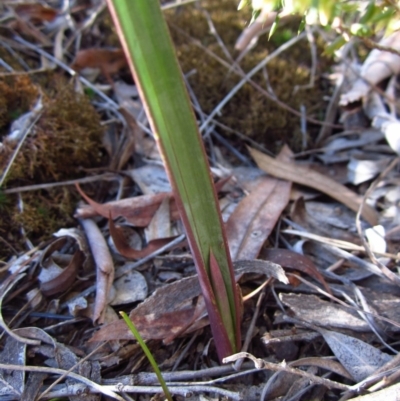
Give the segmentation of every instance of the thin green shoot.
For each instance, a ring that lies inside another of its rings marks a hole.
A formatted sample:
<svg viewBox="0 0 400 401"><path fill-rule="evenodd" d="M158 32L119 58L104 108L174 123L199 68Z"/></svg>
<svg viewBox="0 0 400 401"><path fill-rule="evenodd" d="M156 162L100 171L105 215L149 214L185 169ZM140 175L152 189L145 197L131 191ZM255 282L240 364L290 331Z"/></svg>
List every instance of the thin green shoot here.
<svg viewBox="0 0 400 401"><path fill-rule="evenodd" d="M153 368L158 379L164 392L164 394L169 401L173 401L172 397L166 384L163 378L159 368L152 354L132 321L129 318L125 312L120 312L120 314L124 320L130 330L138 342L145 354Z"/></svg>

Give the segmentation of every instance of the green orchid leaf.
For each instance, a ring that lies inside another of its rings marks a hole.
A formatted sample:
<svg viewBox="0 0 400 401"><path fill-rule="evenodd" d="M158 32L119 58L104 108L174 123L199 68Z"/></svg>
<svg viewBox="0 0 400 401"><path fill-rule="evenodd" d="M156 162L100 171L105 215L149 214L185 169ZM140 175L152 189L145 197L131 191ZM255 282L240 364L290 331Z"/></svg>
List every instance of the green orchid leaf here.
<svg viewBox="0 0 400 401"><path fill-rule="evenodd" d="M107 0L111 13L152 128L164 161L192 252L210 319L211 327L220 359L237 350L240 343L239 300L236 289L232 265L216 194L202 140L197 125L166 23L161 12L158 0ZM210 255L211 251L219 268L226 293L228 312L219 309L221 302L216 302L211 283L210 268Z"/></svg>

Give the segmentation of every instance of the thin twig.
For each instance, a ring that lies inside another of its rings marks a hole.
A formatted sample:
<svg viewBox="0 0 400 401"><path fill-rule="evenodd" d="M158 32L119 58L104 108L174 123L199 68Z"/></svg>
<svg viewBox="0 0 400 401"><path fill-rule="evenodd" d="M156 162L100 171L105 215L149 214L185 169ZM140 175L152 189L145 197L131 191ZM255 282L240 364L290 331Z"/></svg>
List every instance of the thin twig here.
<svg viewBox="0 0 400 401"><path fill-rule="evenodd" d="M96 383L85 377L78 374L72 372L68 372L62 369L46 367L28 366L8 364L0 363L0 369L8 371L13 371L36 372L47 373L59 375L64 375L74 379L83 383L100 393L107 395L116 399L120 401L125 401L122 397L114 392L119 390L110 389L106 386L103 386Z"/></svg>
<svg viewBox="0 0 400 401"><path fill-rule="evenodd" d="M277 364L272 363L256 357L246 352L241 352L223 359L223 363L235 362L237 360L243 358L247 358L253 361L256 368L261 369L276 371L282 371L304 377L309 379L313 383L322 385L330 389L349 390L350 386L316 376L302 370L290 367L284 362Z"/></svg>

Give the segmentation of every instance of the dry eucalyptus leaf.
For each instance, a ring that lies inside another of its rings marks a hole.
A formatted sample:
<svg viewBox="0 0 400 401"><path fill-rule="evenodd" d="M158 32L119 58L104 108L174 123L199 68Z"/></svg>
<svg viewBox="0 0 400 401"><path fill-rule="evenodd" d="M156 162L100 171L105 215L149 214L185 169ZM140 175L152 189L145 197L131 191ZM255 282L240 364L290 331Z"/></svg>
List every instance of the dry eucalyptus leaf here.
<svg viewBox="0 0 400 401"><path fill-rule="evenodd" d="M111 218L109 218L109 222L110 234L114 245L117 250L120 254L126 258L131 259L140 259L145 257L159 249L171 241L171 238L164 238L156 239L152 241L145 247L139 250L132 248L129 243L129 238L125 237L126 229L120 226L116 226Z"/></svg>
<svg viewBox="0 0 400 401"><path fill-rule="evenodd" d="M138 196L117 201L108 202L104 204L99 204L88 197L77 184L76 187L81 196L89 203L89 206L80 207L76 210L75 217L80 218L87 218L97 216L99 215L108 219L110 216L114 219L118 217L124 217L128 223L138 227L146 227L150 222L154 214L155 214L164 198L171 197L171 193L163 193ZM179 216L178 211L171 206L171 210L172 218L177 219Z"/></svg>
<svg viewBox="0 0 400 401"><path fill-rule="evenodd" d="M172 190L166 173L164 167L157 164L149 164L142 167L130 170L128 173L135 182L140 188L144 195L148 195L165 192L171 192Z"/></svg>
<svg viewBox="0 0 400 401"><path fill-rule="evenodd" d="M154 215L149 225L145 229L145 233L146 241L149 243L154 240L171 237L171 227L170 208L170 204L169 199L164 199L161 203L159 208Z"/></svg>
<svg viewBox="0 0 400 401"><path fill-rule="evenodd" d="M147 339L162 339L166 341L171 341L174 335L181 335L187 329L194 324L196 319L206 314L204 302L200 296L201 291L197 276L191 276L164 286L158 289L142 303L132 310L129 316L132 320L143 337ZM288 280L283 270L280 266L270 262L258 260L234 261L236 279L247 273L255 273L264 274L268 277L273 277L287 284ZM110 325L104 325L89 341L98 341L128 339L134 338L122 319ZM208 324L208 320L202 319L201 324L193 327L199 328Z"/></svg>
<svg viewBox="0 0 400 401"><path fill-rule="evenodd" d="M276 177L316 189L328 195L347 206L353 211L357 212L362 202L362 197L358 195L346 187L338 183L332 179L317 172L299 165L279 161L255 149L249 148L249 151L259 167L266 172ZM378 221L378 215L376 211L367 205L364 204L362 216L372 225L376 225Z"/></svg>
<svg viewBox="0 0 400 401"><path fill-rule="evenodd" d="M350 329L361 332L367 332L371 330L368 324L358 316L357 312L351 310L340 305L321 300L318 296L302 294L285 294L281 293L279 296L284 305L288 306L295 314L297 318L309 323L320 326L343 328Z"/></svg>
<svg viewBox="0 0 400 401"><path fill-rule="evenodd" d="M330 289L322 275L314 264L311 259L306 256L292 251L287 249L264 249L262 253L263 260L264 259L282 266L288 268L303 272L309 275L322 284L327 292L331 293Z"/></svg>
<svg viewBox="0 0 400 401"><path fill-rule="evenodd" d="M0 396L5 397L10 397L11 400L20 400L25 387L25 371L14 371L8 370L8 371L0 369ZM7 337L3 349L0 354L0 361L2 364L19 365L25 365L25 360L26 344L20 342L11 337Z"/></svg>
<svg viewBox="0 0 400 401"><path fill-rule="evenodd" d="M278 180L267 176L262 176L257 179L258 185L252 190L250 194L241 201L229 218L226 227L227 237L231 254L233 260L246 259L256 259L262 247L275 225L285 207L289 201L291 186L290 182ZM290 164L290 159L293 155L289 148L283 148L278 158L280 160Z"/></svg>
<svg viewBox="0 0 400 401"><path fill-rule="evenodd" d="M359 382L371 375L378 369L390 361L393 358L387 354L382 352L377 348L356 338L339 333L319 328L318 330L328 344L334 354L344 367L352 376L356 382Z"/></svg>

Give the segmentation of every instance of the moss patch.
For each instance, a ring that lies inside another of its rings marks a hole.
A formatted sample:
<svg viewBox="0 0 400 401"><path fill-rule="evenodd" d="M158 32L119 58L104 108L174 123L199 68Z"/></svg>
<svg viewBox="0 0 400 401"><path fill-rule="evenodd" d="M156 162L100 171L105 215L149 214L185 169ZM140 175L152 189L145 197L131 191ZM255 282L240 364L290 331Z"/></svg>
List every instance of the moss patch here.
<svg viewBox="0 0 400 401"><path fill-rule="evenodd" d="M32 107L41 91L43 98L43 106L42 115L25 141L13 164L5 182L5 188L61 181L81 177L85 174L83 169L101 166L103 152L101 143L103 131L99 115L91 104L87 96L75 92L73 85L64 78L52 73L35 78L40 82L40 88L27 76L9 77L0 79L0 90L8 94L3 101L3 112L0 116L0 134L3 138L3 146L0 155L0 172L4 170L17 145L4 139L13 121ZM3 217L0 222L0 235L17 248L20 237L20 228L23 227L29 238L36 241L47 238L57 229L73 223L72 215L77 199L69 186L20 194L24 208L22 214L17 207L17 196L3 196Z"/></svg>
<svg viewBox="0 0 400 401"><path fill-rule="evenodd" d="M193 6L186 6L177 11L171 11L166 14L177 50L178 57L184 73L194 70L197 72L189 77L190 84L199 101L204 112L209 113L241 79L233 73L228 74L227 69L175 29L176 25L219 56L225 58L213 35L209 31L207 22L201 10ZM275 152L282 142L288 143L295 151L300 150L301 138L299 117L282 108L248 84L245 84L223 109L219 120L230 127L240 131ZM319 66L314 89L302 89L294 93L294 87L308 84L310 77L311 56L308 42L303 40L286 52L271 61L264 71L255 75L252 79L264 88L271 87L278 98L298 112L302 104L306 107L307 115L316 118L323 118L326 105L322 100L326 90L318 77L318 71L326 71L326 67L330 60L319 56ZM237 11L237 1L227 0L207 0L204 7L209 12L217 30L229 51L236 58L238 54L234 49L234 43L248 22L251 15ZM240 62L243 69L249 71L260 62L277 47L273 40L269 41L266 34L260 38L258 45ZM293 36L297 35L298 22L292 26L281 27L287 37L288 28L292 30ZM315 137L320 128L308 125L310 137ZM319 43L319 53L322 53L322 43ZM274 33L278 41L280 32Z"/></svg>

